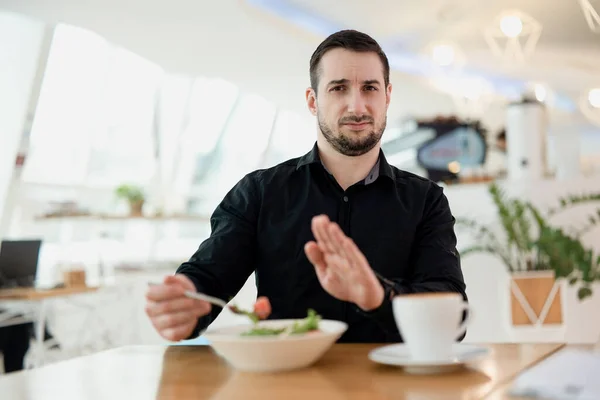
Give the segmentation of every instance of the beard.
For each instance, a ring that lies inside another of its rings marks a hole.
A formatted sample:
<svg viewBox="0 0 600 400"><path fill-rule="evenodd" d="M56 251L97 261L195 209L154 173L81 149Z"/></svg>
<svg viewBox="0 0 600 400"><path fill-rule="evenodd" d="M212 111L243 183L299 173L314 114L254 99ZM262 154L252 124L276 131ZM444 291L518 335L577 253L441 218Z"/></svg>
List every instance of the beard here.
<svg viewBox="0 0 600 400"><path fill-rule="evenodd" d="M375 147L380 141L387 124L387 118L386 116L380 126L374 123L373 117L347 117L343 118L338 122L338 126L351 122L359 123L364 122L369 122L373 124L373 129L365 137L358 137L358 132L356 137L352 137L344 133L339 129L335 131L321 119L320 113L317 117L320 130L327 142L338 152L344 155L353 157L363 155Z"/></svg>

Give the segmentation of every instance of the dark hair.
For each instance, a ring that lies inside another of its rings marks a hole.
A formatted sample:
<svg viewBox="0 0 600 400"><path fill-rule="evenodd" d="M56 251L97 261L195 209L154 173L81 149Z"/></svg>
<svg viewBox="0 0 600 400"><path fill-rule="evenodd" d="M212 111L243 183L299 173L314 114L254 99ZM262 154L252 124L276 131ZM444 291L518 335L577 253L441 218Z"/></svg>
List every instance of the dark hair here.
<svg viewBox="0 0 600 400"><path fill-rule="evenodd" d="M375 52L379 57L383 66L384 81L386 88L389 82L389 73L390 69L388 59L379 44L370 36L364 33L354 30L343 30L332 34L325 39L317 48L312 55L310 61L310 85L316 93L320 74L319 65L322 57L328 51L337 48L341 48L357 52Z"/></svg>

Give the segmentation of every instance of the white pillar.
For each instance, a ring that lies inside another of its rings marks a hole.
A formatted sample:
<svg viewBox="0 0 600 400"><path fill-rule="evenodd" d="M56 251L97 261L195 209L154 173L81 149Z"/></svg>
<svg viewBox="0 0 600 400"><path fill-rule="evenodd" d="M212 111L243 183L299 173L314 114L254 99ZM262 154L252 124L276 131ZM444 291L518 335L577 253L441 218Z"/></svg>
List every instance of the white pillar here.
<svg viewBox="0 0 600 400"><path fill-rule="evenodd" d="M552 146L554 154L555 176L558 179L571 179L579 177L581 173L581 162L580 153L581 147L579 130L573 127L569 129L557 132L553 135Z"/></svg>
<svg viewBox="0 0 600 400"><path fill-rule="evenodd" d="M510 103L507 108L506 120L507 164L508 180L518 180L522 179L531 180L543 179L547 173L547 116L545 106L540 102L527 102Z"/></svg>
<svg viewBox="0 0 600 400"><path fill-rule="evenodd" d="M0 12L0 222L2 218L2 212L6 212L5 207L5 202L11 183L18 149L21 142L23 130L31 93L37 70L41 45L44 35L45 24L20 15L6 12Z"/></svg>

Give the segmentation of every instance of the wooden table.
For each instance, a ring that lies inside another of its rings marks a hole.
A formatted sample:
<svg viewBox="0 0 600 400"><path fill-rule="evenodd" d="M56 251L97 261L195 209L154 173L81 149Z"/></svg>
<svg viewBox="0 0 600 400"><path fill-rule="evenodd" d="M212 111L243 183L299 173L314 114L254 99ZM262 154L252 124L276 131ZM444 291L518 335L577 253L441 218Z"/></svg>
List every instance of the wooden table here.
<svg viewBox="0 0 600 400"><path fill-rule="evenodd" d="M48 298L66 296L91 292L98 290L97 287L80 286L82 287L66 287L42 289L38 288L28 288L24 287L4 289L0 289L0 301L9 300L14 300L29 301L40 300Z"/></svg>
<svg viewBox="0 0 600 400"><path fill-rule="evenodd" d="M80 399L142 400L147 399L212 399L298 399L307 400L329 399L477 399L482 398L511 380L521 371L560 349L563 345L549 344L508 344L492 345L492 355L475 367L444 375L424 376L408 375L398 368L379 365L367 359L368 352L379 345L336 344L313 367L285 373L269 374L246 373L234 371L207 346L132 346L120 348L35 369L11 374L0 378L0 393L11 399L59 399L63 400Z"/></svg>

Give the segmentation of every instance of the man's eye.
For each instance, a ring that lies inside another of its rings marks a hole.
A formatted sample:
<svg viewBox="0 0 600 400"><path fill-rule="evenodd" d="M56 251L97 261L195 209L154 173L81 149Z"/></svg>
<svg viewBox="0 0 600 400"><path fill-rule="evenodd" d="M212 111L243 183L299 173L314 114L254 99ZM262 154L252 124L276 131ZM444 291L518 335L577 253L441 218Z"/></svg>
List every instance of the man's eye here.
<svg viewBox="0 0 600 400"><path fill-rule="evenodd" d="M338 86L334 87L330 90L333 91L339 91L344 90L344 87L342 86Z"/></svg>
<svg viewBox="0 0 600 400"><path fill-rule="evenodd" d="M375 91L378 89L375 86L369 85L365 87L366 90L371 91Z"/></svg>

